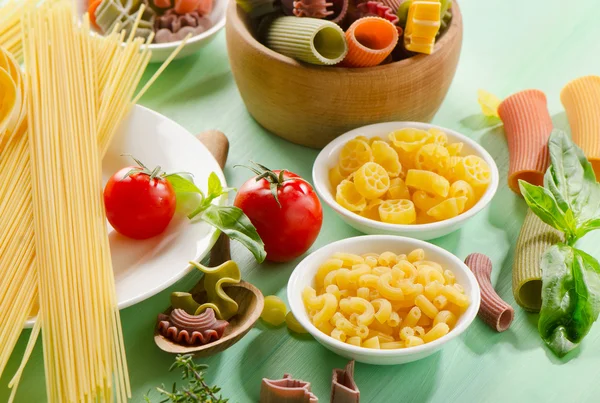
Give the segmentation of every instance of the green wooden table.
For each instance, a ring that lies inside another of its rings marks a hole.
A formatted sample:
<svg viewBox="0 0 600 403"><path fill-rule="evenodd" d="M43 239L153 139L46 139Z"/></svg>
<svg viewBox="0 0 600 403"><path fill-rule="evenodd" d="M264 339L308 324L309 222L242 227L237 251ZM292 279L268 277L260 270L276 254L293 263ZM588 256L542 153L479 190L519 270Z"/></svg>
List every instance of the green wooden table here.
<svg viewBox="0 0 600 403"><path fill-rule="evenodd" d="M356 379L364 402L574 402L597 401L600 393L600 326L596 325L581 347L566 360L558 360L545 349L537 333L537 316L525 313L515 304L511 289L511 271L515 242L526 211L525 203L508 190L506 183L508 152L502 128L492 127L479 113L476 95L477 88L484 88L502 98L524 88L538 88L547 93L550 111L558 128L569 127L559 100L559 91L569 80L583 75L600 73L598 6L596 0L577 0L561 3L544 0L461 0L465 27L463 49L455 80L433 123L465 133L480 142L495 158L501 172L501 186L491 205L459 231L433 242L463 258L473 252L487 253L494 263L493 280L498 293L517 309L513 326L503 334L495 333L477 319L462 336L431 357L411 364L388 367L357 364ZM237 90L228 65L224 32L196 56L173 63L141 103L175 120L194 133L211 128L222 130L230 138L231 148L226 174L230 186L240 186L248 177L249 171L233 168L234 164L257 160L272 168L286 168L309 179L316 151L291 144L265 132L247 113ZM328 400L332 368L344 366L347 360L328 351L311 338L291 335L286 328L273 329L259 323L244 339L224 353L201 361L209 363L208 381L222 386L224 396L241 403L258 401L261 377L277 378L287 372L312 383L313 390L323 403ZM146 301L122 311L122 316L134 402L142 402L145 393L162 383L170 385L180 374L166 372L174 358L155 347L152 336L156 315L166 307L170 291L188 289L199 277L191 275L180 283ZM234 244L233 258L241 265L245 279L257 285L265 295L275 294L285 299L287 280L296 263L257 265L246 250ZM17 402L44 402L45 392L41 344L39 342L23 377ZM312 250L330 242L359 234L340 220L331 209L325 207L323 228ZM0 401L6 402L8 377L17 367L30 332L24 331L0 384Z"/></svg>

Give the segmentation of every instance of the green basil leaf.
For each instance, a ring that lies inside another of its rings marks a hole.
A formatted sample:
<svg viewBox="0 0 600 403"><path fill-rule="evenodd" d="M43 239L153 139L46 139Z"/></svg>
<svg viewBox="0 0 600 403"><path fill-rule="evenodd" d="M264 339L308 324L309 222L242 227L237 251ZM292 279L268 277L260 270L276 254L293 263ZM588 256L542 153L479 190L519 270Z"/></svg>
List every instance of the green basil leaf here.
<svg viewBox="0 0 600 403"><path fill-rule="evenodd" d="M262 264L266 257L266 252L264 248L264 244L257 232L256 229L242 210L234 206L224 206L210 205L202 212L201 219L219 229L230 238L238 241L244 245L254 256L257 261Z"/></svg>
<svg viewBox="0 0 600 403"><path fill-rule="evenodd" d="M531 184L522 180L519 180L519 184L521 192L526 202L531 209L542 221L555 228L568 234L572 233L571 223L567 221L567 217L561 209L550 191L542 187Z"/></svg>
<svg viewBox="0 0 600 403"><path fill-rule="evenodd" d="M193 180L189 179L185 177L180 174L172 174L165 177L171 184L173 188L176 193L197 193L203 195L203 192L194 184Z"/></svg>
<svg viewBox="0 0 600 403"><path fill-rule="evenodd" d="M592 231L600 229L600 216L599 218L595 218L587 221L580 225L577 229L577 238L581 238L587 234L588 233Z"/></svg>
<svg viewBox="0 0 600 403"><path fill-rule="evenodd" d="M592 167L579 147L571 140L567 134L559 130L553 130L549 142L549 149L552 162L544 178L545 187L551 192L563 212L572 211L575 221L579 225L595 217L600 210L600 186L596 181L595 175Z"/></svg>
<svg viewBox="0 0 600 403"><path fill-rule="evenodd" d="M208 179L208 193L209 197L215 198L218 197L223 194L223 188L221 182L219 178L215 172L211 172Z"/></svg>
<svg viewBox="0 0 600 403"><path fill-rule="evenodd" d="M562 357L578 345L588 332L600 313L600 266L594 258L582 251L563 244L559 244L551 247L544 253L541 260L542 280L542 304L538 326L541 337L555 354Z"/></svg>

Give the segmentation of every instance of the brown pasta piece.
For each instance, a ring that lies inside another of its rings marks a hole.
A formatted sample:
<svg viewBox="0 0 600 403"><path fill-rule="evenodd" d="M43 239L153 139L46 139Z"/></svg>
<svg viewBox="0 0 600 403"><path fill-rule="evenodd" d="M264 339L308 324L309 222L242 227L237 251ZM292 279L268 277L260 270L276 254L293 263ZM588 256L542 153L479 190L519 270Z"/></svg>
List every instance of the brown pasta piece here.
<svg viewBox="0 0 600 403"><path fill-rule="evenodd" d="M293 14L298 17L320 18L324 18L329 16L333 14L333 11L327 9L334 5L326 0L301 0L299 1L293 1Z"/></svg>
<svg viewBox="0 0 600 403"><path fill-rule="evenodd" d="M344 369L334 369L333 373L330 403L359 403L360 397L360 392L354 380L354 359L348 363Z"/></svg>
<svg viewBox="0 0 600 403"><path fill-rule="evenodd" d="M167 11L164 15L157 17L155 21L155 27L156 33L154 41L157 43L164 43L182 40L190 33L194 36L206 31L212 26L212 22L206 17L202 16L196 11L181 15L176 14L173 9Z"/></svg>
<svg viewBox="0 0 600 403"><path fill-rule="evenodd" d="M270 380L263 377L259 403L318 403L318 398L310 391L310 384L311 383L293 379L290 374L284 374L283 378L279 380Z"/></svg>
<svg viewBox="0 0 600 403"><path fill-rule="evenodd" d="M490 277L492 269L492 262L487 256L479 253L472 253L465 259L465 263L474 274L480 286L481 292L481 303L478 315L483 321L498 332L503 332L509 328L514 318L514 309L499 296L494 289L491 283Z"/></svg>
<svg viewBox="0 0 600 403"><path fill-rule="evenodd" d="M160 333L164 336L180 344L192 345L197 344L206 344L221 338L226 328L229 324L226 320L217 320L213 309L209 308L199 315L191 315L180 309L174 309L170 315L159 314L158 319L158 325Z"/></svg>

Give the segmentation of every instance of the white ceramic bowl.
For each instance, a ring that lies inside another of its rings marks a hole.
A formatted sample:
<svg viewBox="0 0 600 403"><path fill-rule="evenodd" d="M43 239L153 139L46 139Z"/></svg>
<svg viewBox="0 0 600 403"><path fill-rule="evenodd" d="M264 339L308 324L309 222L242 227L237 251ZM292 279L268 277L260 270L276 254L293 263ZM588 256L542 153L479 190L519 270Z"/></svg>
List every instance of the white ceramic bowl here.
<svg viewBox="0 0 600 403"><path fill-rule="evenodd" d="M400 235L425 240L433 239L449 234L462 226L471 218L484 209L492 199L498 188L499 178L498 168L490 154L477 143L468 137L452 130L426 123L412 122L387 122L365 126L352 130L338 137L326 146L319 154L313 166L313 181L317 192L323 201L333 209L347 223L356 229L367 234L381 234ZM463 142L464 146L461 155L476 155L484 159L491 168L491 182L486 191L481 198L472 208L456 217L443 221L425 224L405 225L385 223L365 218L342 207L335 201L335 191L329 183L328 174L329 170L336 166L341 150L346 142L358 136L387 138L389 132L408 127L426 130L433 128L443 130L447 135L449 142Z"/></svg>
<svg viewBox="0 0 600 403"><path fill-rule="evenodd" d="M414 239L390 235L371 235L350 238L332 243L312 253L298 264L289 280L287 290L288 302L293 314L304 328L321 344L337 354L363 363L379 365L389 365L406 363L418 360L426 357L441 349L444 344L459 336L472 322L478 313L480 302L480 291L479 286L473 274L463 262L452 254L441 248L426 242ZM388 350L382 350L372 349L350 345L339 341L320 331L311 323L301 297L302 291L305 286L314 286L314 278L319 266L336 252L346 252L358 254L391 251L398 254L403 253L408 253L416 248L421 248L425 251L426 259L438 262L445 268L450 270L455 274L457 283L464 287L465 293L469 298L471 303L452 330L446 335L437 340L419 346L402 349Z"/></svg>
<svg viewBox="0 0 600 403"><path fill-rule="evenodd" d="M226 11L228 0L214 0L214 7L209 17L214 25L208 30L189 39L184 47L179 53L175 59L179 59L190 55L198 51L203 47L210 43L214 39L216 34L225 26L226 16ZM151 62L162 62L166 60L176 48L180 45L181 41L160 44L150 44L149 47L152 52ZM78 12L82 15L87 11L89 0L76 0Z"/></svg>

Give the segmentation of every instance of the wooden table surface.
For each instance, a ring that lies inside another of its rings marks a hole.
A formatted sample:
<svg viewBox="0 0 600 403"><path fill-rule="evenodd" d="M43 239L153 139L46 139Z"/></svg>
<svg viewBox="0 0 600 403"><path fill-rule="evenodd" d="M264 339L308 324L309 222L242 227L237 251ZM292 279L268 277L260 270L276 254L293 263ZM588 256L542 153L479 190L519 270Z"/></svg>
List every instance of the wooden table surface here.
<svg viewBox="0 0 600 403"><path fill-rule="evenodd" d="M597 0L576 0L565 2L542 0L461 0L465 28L463 48L456 76L447 97L433 122L469 135L483 145L495 158L501 173L501 186L490 206L460 230L433 242L463 258L474 251L490 255L494 264L493 281L500 295L515 307L516 315L512 328L498 335L477 319L465 333L432 356L414 363L390 367L356 364L356 380L364 403L409 402L596 402L600 393L600 326L596 325L577 352L562 360L557 359L545 349L537 333L537 316L525 313L515 304L511 289L511 270L515 243L526 211L525 203L508 190L505 182L509 157L502 127L492 127L480 114L476 92L481 87L503 98L521 89L538 88L547 94L550 111L557 127L569 128L559 100L560 88L570 80L586 74L600 74L600 29ZM232 166L253 159L273 168L285 168L309 179L317 151L290 144L264 131L246 112L230 71L225 46L225 35L222 31L214 42L195 56L173 63L140 103L169 117L195 133L212 128L224 131L231 141L230 157L225 172L230 186L240 186L249 176L249 172ZM225 352L201 361L209 364L208 381L220 385L231 402L257 402L262 377L276 378L287 372L312 383L313 390L323 403L328 401L332 369L344 366L347 360L328 351L311 338L291 335L285 327L276 330L259 323L243 340ZM121 312L133 391L133 402L142 402L144 394L162 383L170 386L180 375L166 371L174 358L155 347L152 336L156 315L168 305L170 291L185 290L198 279L193 274L171 288ZM244 278L259 287L265 295L275 294L285 299L287 279L297 263L256 265L249 253L236 244L233 248L233 257L241 266ZM46 401L41 343L37 344L22 381L16 402L41 402ZM331 209L325 207L323 228L312 250L330 242L359 234L340 220ZM17 367L30 331L24 331L0 384L0 401L7 401L7 380ZM145 78L157 68L151 66ZM152 402L160 401L154 393Z"/></svg>

